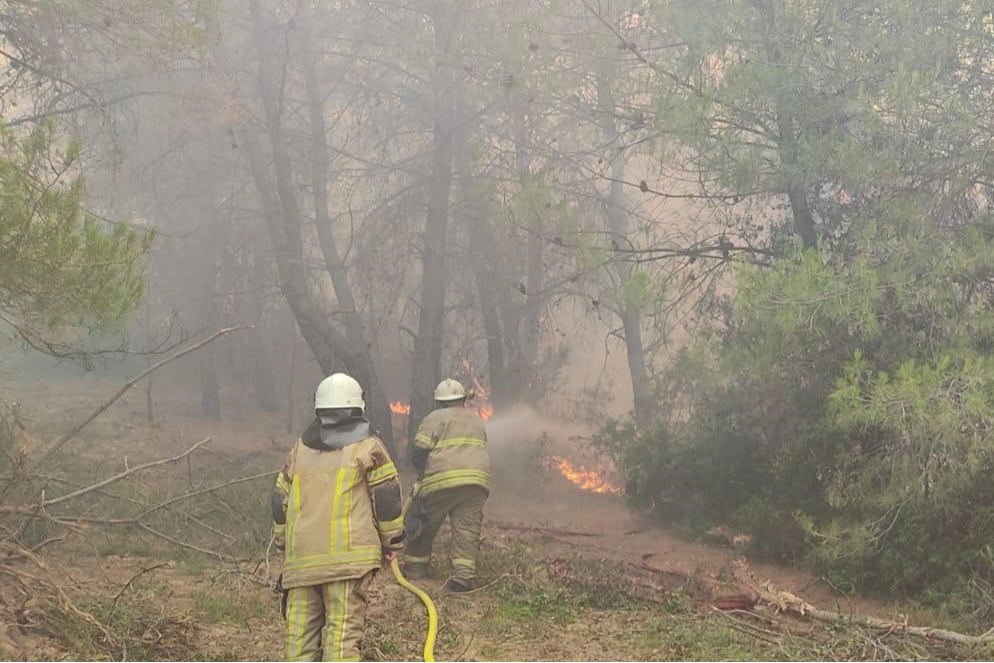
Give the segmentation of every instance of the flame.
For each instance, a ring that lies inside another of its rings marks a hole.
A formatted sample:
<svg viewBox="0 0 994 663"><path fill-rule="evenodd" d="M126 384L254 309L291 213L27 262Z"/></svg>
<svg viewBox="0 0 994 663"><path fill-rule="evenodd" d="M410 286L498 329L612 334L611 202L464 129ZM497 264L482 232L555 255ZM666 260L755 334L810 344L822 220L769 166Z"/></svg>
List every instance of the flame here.
<svg viewBox="0 0 994 663"><path fill-rule="evenodd" d="M547 467L554 468L568 480L582 489L598 493L617 495L622 495L623 491L602 478L596 471L575 466L567 459L557 456L549 456L545 462Z"/></svg>
<svg viewBox="0 0 994 663"><path fill-rule="evenodd" d="M472 400L469 401L468 407L479 415L484 421L488 421L493 415L493 408L489 401L489 394L476 377L473 372L472 366L468 360L464 358L462 362L464 367L467 371L472 382L475 394Z"/></svg>
<svg viewBox="0 0 994 663"><path fill-rule="evenodd" d="M489 393L482 385L473 373L472 367L468 360L463 359L463 364L469 374L475 394L472 400L469 401L467 407L478 414L484 421L488 421L493 415L493 408L489 401ZM411 411L411 405L404 402L396 401L390 403L390 409L393 414L398 415L409 415Z"/></svg>

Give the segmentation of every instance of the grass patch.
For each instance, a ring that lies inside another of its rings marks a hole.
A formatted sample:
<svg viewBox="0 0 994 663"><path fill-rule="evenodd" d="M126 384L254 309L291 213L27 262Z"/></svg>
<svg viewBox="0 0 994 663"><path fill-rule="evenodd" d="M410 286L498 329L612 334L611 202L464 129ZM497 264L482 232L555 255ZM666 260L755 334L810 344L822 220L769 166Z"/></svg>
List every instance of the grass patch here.
<svg viewBox="0 0 994 663"><path fill-rule="evenodd" d="M190 617L177 610L168 608L161 596L166 592L161 584L150 582L135 582L131 591L117 600L102 598L96 601L79 603L79 607L93 615L107 629L107 633L75 614L62 612L50 615L50 635L65 652L73 654L76 660L163 660L196 660L194 637L196 625Z"/></svg>
<svg viewBox="0 0 994 663"><path fill-rule="evenodd" d="M264 618L275 619L279 617L274 610L275 601L266 601L256 592L242 592L212 589L195 593L192 597L195 614L200 621L211 624L227 623L242 624L253 618Z"/></svg>

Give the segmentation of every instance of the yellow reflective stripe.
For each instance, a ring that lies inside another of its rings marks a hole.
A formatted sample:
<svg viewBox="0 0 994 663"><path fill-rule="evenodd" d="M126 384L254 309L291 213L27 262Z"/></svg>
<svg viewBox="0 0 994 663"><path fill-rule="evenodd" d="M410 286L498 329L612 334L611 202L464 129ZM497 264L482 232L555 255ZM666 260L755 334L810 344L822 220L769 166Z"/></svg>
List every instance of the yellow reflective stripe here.
<svg viewBox="0 0 994 663"><path fill-rule="evenodd" d="M277 489L281 491L284 495L290 492L290 485L285 474L281 471L279 472L277 477L276 484Z"/></svg>
<svg viewBox="0 0 994 663"><path fill-rule="evenodd" d="M393 462L387 462L387 463L369 472L367 476L367 481L370 486L372 486L390 479L396 476L397 472L396 468Z"/></svg>
<svg viewBox="0 0 994 663"><path fill-rule="evenodd" d="M332 497L330 532L330 551L344 550L342 543L343 538L342 527L342 520L340 514L342 498L343 498L343 486L347 470L344 467L338 470L334 489Z"/></svg>
<svg viewBox="0 0 994 663"><path fill-rule="evenodd" d="M475 570L476 568L476 562L474 559L464 558L453 558L452 563L454 567L458 567L466 569Z"/></svg>
<svg viewBox="0 0 994 663"><path fill-rule="evenodd" d="M275 536L280 536L285 535L286 528L286 524L281 524L273 523L272 531Z"/></svg>
<svg viewBox="0 0 994 663"><path fill-rule="evenodd" d="M402 516L390 521L379 521L378 528L381 534L387 536L396 534L403 530L403 516Z"/></svg>
<svg viewBox="0 0 994 663"><path fill-rule="evenodd" d="M463 437L459 437L455 438L448 438L438 442L435 448L439 449L458 446L465 446L484 447L486 444L485 440L479 438Z"/></svg>
<svg viewBox="0 0 994 663"><path fill-rule="evenodd" d="M322 566L337 567L362 562L370 562L379 563L381 556L381 546L364 546L350 551L342 552L334 552L287 559L284 568L284 572L309 569Z"/></svg>
<svg viewBox="0 0 994 663"><path fill-rule="evenodd" d="M287 615L288 621L287 652L289 660L301 656L305 642L303 643L305 627L307 621L308 595L310 588L302 587L289 590Z"/></svg>
<svg viewBox="0 0 994 663"><path fill-rule="evenodd" d="M428 492L461 485L480 485L486 488L490 489L490 480L487 472L479 470L444 470L432 474L424 478L421 485L422 492Z"/></svg>
<svg viewBox="0 0 994 663"><path fill-rule="evenodd" d="M431 448L432 444L432 439L430 435L426 433L420 432L416 434L414 441L415 445L424 448Z"/></svg>
<svg viewBox="0 0 994 663"><path fill-rule="evenodd" d="M294 507L291 518L288 513L287 526L287 541L286 543L288 556L292 556L296 548L296 522L300 515L301 498L300 487L300 479L299 475L293 475L291 482L291 490L293 507Z"/></svg>
<svg viewBox="0 0 994 663"><path fill-rule="evenodd" d="M358 469L354 467L348 471L347 485L343 510L341 517L342 525L344 532L344 550L349 550L351 547L351 522L352 498L357 480L358 476Z"/></svg>
<svg viewBox="0 0 994 663"><path fill-rule="evenodd" d="M430 555L426 556L418 556L405 554L404 557L406 563L411 564L428 564L430 561Z"/></svg>
<svg viewBox="0 0 994 663"><path fill-rule="evenodd" d="M331 583L332 601L337 602L335 605L335 618L337 622L335 626L332 644L332 651L335 655L329 660L344 661L344 638L345 626L348 616L347 612L348 602L348 581L345 582L335 582Z"/></svg>

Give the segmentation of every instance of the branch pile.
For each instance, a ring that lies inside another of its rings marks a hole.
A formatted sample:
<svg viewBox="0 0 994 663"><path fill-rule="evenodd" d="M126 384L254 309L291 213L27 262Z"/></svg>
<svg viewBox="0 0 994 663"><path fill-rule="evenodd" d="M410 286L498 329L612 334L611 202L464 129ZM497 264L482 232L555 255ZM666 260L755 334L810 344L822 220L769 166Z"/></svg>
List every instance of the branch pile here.
<svg viewBox="0 0 994 663"><path fill-rule="evenodd" d="M135 529L170 545L210 556L220 561L238 562L235 556L213 547L210 540L229 547L238 538L207 522L210 516L224 524L237 515L238 500L226 500L225 489L272 476L272 471L195 485L192 474L184 478L184 491L177 495L168 476L158 484L150 483L147 475L188 459L212 442L210 436L188 446L181 453L129 466L126 458L118 471L100 469L95 478L83 481L71 473L80 470L80 463L70 463L68 473L50 469L49 461L84 429L150 373L241 328L226 328L169 356L126 382L116 393L48 446L31 433L18 403L0 403L0 587L0 659L11 660L23 656L27 634L50 636L72 623L88 632L91 640L101 641L101 648L120 656L130 642L141 644L151 640L181 640L192 626L173 616L150 613L127 627L127 632L116 632L111 626L120 597L132 585L128 583L114 599L106 615L101 597L85 597L85 602L101 606L100 619L80 605L81 593L67 587L65 575L50 567L41 557L43 548L76 535L85 539L94 528Z"/></svg>
<svg viewBox="0 0 994 663"><path fill-rule="evenodd" d="M882 632L888 635L907 635L935 642L944 642L973 647L988 645L994 643L994 627L981 635L971 635L943 629L912 625L905 621L901 622L864 615L837 612L818 608L791 592L777 589L771 581L758 581L740 560L732 563L732 581L721 581L707 575L686 573L653 564L654 553L647 553L642 556L641 568L660 575L669 576L678 581L688 593L715 609L737 613L747 612L763 618L756 610L764 608L802 620L811 620L827 624L848 625ZM741 578L742 573L748 575L748 580Z"/></svg>

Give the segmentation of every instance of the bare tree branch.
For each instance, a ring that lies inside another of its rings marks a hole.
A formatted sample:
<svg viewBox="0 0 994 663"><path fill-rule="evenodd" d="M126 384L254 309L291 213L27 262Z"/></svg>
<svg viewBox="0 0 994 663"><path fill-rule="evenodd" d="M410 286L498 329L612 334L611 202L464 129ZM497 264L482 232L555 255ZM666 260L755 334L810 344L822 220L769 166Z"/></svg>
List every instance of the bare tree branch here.
<svg viewBox="0 0 994 663"><path fill-rule="evenodd" d="M123 479L133 474L150 468L172 463L184 459L201 447L212 441L214 437L208 437L190 447L181 454L173 457L149 462L134 467L107 478L97 483L59 497L44 501L40 504L44 507L56 505L82 496L100 489Z"/></svg>
<svg viewBox="0 0 994 663"><path fill-rule="evenodd" d="M43 464L62 448L89 424L123 396L130 389L144 378L168 364L207 345L217 339L239 330L252 328L251 324L222 329L205 339L154 364L126 382L113 396L98 407L83 421L64 434L49 451L45 453L35 466L37 468Z"/></svg>

